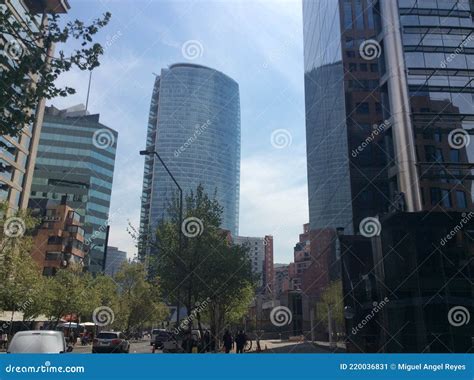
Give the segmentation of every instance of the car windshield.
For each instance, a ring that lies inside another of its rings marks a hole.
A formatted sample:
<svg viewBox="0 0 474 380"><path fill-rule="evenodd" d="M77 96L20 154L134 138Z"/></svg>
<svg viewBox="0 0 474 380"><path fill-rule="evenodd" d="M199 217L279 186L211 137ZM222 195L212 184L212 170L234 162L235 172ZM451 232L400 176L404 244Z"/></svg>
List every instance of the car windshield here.
<svg viewBox="0 0 474 380"><path fill-rule="evenodd" d="M57 353L65 351L64 340L61 334L48 334L33 333L35 334L21 335L15 336L12 341L8 349L9 352L14 353Z"/></svg>
<svg viewBox="0 0 474 380"><path fill-rule="evenodd" d="M152 334L154 335L164 332L162 330L156 329L154 330L152 330Z"/></svg>
<svg viewBox="0 0 474 380"><path fill-rule="evenodd" d="M118 338L118 333L99 333L97 336L98 339L114 339Z"/></svg>

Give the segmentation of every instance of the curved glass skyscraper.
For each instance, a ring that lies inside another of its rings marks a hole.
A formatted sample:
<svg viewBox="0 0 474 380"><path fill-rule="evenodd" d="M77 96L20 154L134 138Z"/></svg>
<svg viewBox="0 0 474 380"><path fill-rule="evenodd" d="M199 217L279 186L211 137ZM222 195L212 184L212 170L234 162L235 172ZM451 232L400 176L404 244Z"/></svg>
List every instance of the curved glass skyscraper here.
<svg viewBox="0 0 474 380"><path fill-rule="evenodd" d="M240 162L240 109L239 86L234 80L216 70L196 64L179 63L162 70L160 75L156 77L151 103L147 136L147 150L154 150L158 152L182 188L185 194L202 184L206 192L215 196L223 208L222 228L230 230L232 234L238 235ZM140 230L145 231L155 228L166 216L167 207L176 193L176 187L155 156L146 156L145 161Z"/></svg>

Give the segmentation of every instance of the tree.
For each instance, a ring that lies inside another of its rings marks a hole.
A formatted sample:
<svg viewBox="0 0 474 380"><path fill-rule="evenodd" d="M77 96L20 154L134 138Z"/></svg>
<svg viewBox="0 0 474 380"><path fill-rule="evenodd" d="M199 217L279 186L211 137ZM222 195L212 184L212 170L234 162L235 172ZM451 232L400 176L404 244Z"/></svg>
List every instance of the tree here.
<svg viewBox="0 0 474 380"><path fill-rule="evenodd" d="M208 316L211 323L211 329L214 336L218 334L226 321L229 321L239 315L233 307L241 310L241 306L250 303L249 288L253 290L255 279L251 271L251 265L248 255L248 248L230 245L226 231L220 229L222 209L215 196L211 198L204 190L201 184L195 190L186 195L184 220L181 228L184 236L181 250L179 250L179 232L177 228L179 217L179 204L177 199L169 207L168 212L169 218L159 225L156 235L155 244L151 247L154 254L149 261L150 271L158 274L165 299L169 302L179 301L185 305L188 313L187 320L192 321L196 318L199 327L202 331L201 320L203 315ZM202 310L201 304L206 300L207 310ZM192 324L187 323L189 329Z"/></svg>
<svg viewBox="0 0 474 380"><path fill-rule="evenodd" d="M38 221L34 218L26 211L19 211L13 214L7 214L8 207L6 203L0 203L0 310L12 311L12 319L14 312L18 311L23 312L25 319L38 315L44 307L43 288L44 283L39 266L35 263L30 254L33 243L33 241L29 233L36 226Z"/></svg>
<svg viewBox="0 0 474 380"><path fill-rule="evenodd" d="M345 327L344 314L344 307L342 287L342 280L338 280L332 282L326 287L322 293L320 301L316 305L316 318L321 325L326 326L328 325L328 311L330 307L332 312L332 318L335 324L335 332L343 332Z"/></svg>
<svg viewBox="0 0 474 380"><path fill-rule="evenodd" d="M0 65L9 68L1 71L2 90L0 94L0 103L2 110L0 114L0 134L18 135L24 127L33 123L35 118L35 113L30 111L35 109L41 99L51 99L59 96L63 97L75 93L74 89L70 87L58 88L54 82L61 74L70 70L75 67L81 70L92 70L99 65L99 58L104 51L101 45L93 42L93 36L109 22L111 16L108 12L88 25L78 20L68 22L65 26L61 26L61 20L59 14L44 14L41 26L39 28L32 23L39 18L32 14L25 17L27 25L22 25L4 9L0 14L0 32L7 41L4 48L7 54L0 56ZM70 47L75 40L80 46L69 53L62 50L53 57L53 47L59 43L69 43Z"/></svg>
<svg viewBox="0 0 474 380"><path fill-rule="evenodd" d="M53 323L53 327L57 325L64 316L69 315L74 315L79 318L82 315L90 314L92 306L90 302L91 298L91 287L92 279L90 274L82 273L80 269L75 267L69 267L65 269L58 270L54 276L46 278L46 289L45 296L47 300L45 313Z"/></svg>
<svg viewBox="0 0 474 380"><path fill-rule="evenodd" d="M114 326L115 326L129 333L141 328L145 323L157 323L162 321L168 316L168 310L164 304L160 301L160 292L158 278L153 283L146 280L146 271L143 265L139 263L124 263L119 271L114 278L118 287L118 298L117 309L114 310L115 318Z"/></svg>

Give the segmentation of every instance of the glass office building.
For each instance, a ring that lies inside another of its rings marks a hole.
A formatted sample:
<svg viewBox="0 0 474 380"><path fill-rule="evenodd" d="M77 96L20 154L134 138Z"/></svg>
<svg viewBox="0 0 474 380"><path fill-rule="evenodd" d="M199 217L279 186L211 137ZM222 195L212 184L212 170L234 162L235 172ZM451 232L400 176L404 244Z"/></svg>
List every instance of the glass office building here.
<svg viewBox="0 0 474 380"><path fill-rule="evenodd" d="M218 201L223 208L222 222L221 227L230 231L234 236L238 235L240 163L240 109L239 86L235 81L219 71L200 65L179 63L172 65L167 69L163 69L155 81L150 109L146 149L158 152L183 190L184 194L196 189L200 183L211 197L215 194ZM168 206L177 193L177 188L163 167L155 156L145 156L145 162L140 231L150 231L166 218Z"/></svg>
<svg viewBox="0 0 474 380"><path fill-rule="evenodd" d="M366 39L375 38L374 20L370 12L363 12L372 2L366 3L361 0L347 1L321 0L322 1L303 1L305 90L307 155L310 226L313 230L318 229L344 227L349 234L357 230L357 225L363 218L374 215L388 208L389 199L386 167L388 158L384 138L386 131L381 130L384 118L378 84L378 62L364 60L358 53L359 44ZM366 144L365 139L373 137L372 144Z"/></svg>
<svg viewBox="0 0 474 380"><path fill-rule="evenodd" d="M42 204L41 199L61 200L66 197L67 205L73 208L83 219L85 234L85 242L90 253L89 258L89 270L94 273L102 271L106 241L106 233L108 224L118 133L112 129L100 123L98 114L89 115L80 107L75 107L60 111L53 107L47 107L41 133L33 180L30 203L31 209Z"/></svg>
<svg viewBox="0 0 474 380"><path fill-rule="evenodd" d="M330 276L325 287L341 281L343 290L340 299L345 309L344 315L348 352L472 352L473 324L454 326L449 319L454 310L462 309L473 315L474 278L472 213L473 145L471 136L474 125L474 2L466 0L303 0L308 178L312 257ZM362 331L352 330L386 298L390 300ZM361 221L369 217L379 219L371 224L375 231L363 230ZM322 231L334 230L334 241L324 241ZM325 251L332 259L325 263L318 255L312 254Z"/></svg>
<svg viewBox="0 0 474 380"><path fill-rule="evenodd" d="M32 113L35 117L35 121L30 125L26 125L17 136L0 135L0 202L5 202L8 206L10 211L26 208L28 204L34 167L45 104L45 100L41 99L35 109L25 110ZM31 43L41 45L41 41L36 38L41 26L45 14L66 14L70 7L67 0L49 0L44 2L15 0L11 1L0 0L0 12L8 15L8 19L11 24L17 23L23 27L18 31L24 39L31 37ZM14 36L2 31L0 42L0 53L7 62L6 66L2 66L2 71L17 67L16 61L21 58L23 51L21 47ZM9 104L2 105L2 110L10 108Z"/></svg>
<svg viewBox="0 0 474 380"><path fill-rule="evenodd" d="M473 209L473 181L472 164L474 160L474 144L461 142L457 146L454 136L462 137L469 135L474 126L474 2L467 0L434 0L428 1L400 0L398 9L401 29L401 33L411 116L412 129L415 135L416 155L420 188L421 208L427 210L431 209L465 211ZM382 59L391 59L388 54Z"/></svg>

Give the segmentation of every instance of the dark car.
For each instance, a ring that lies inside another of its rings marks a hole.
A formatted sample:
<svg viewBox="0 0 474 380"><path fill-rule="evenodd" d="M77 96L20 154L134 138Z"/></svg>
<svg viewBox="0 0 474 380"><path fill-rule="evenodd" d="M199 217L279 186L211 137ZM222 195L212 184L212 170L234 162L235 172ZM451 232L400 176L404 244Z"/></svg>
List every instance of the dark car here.
<svg viewBox="0 0 474 380"><path fill-rule="evenodd" d="M155 337L154 344L154 348L157 349L162 349L164 345L165 342L169 341L172 337L173 334L171 332L165 331L160 330L156 335Z"/></svg>
<svg viewBox="0 0 474 380"><path fill-rule="evenodd" d="M92 353L128 353L130 349L130 345L129 341L125 338L124 334L120 332L115 332L100 332L97 336L93 341Z"/></svg>

